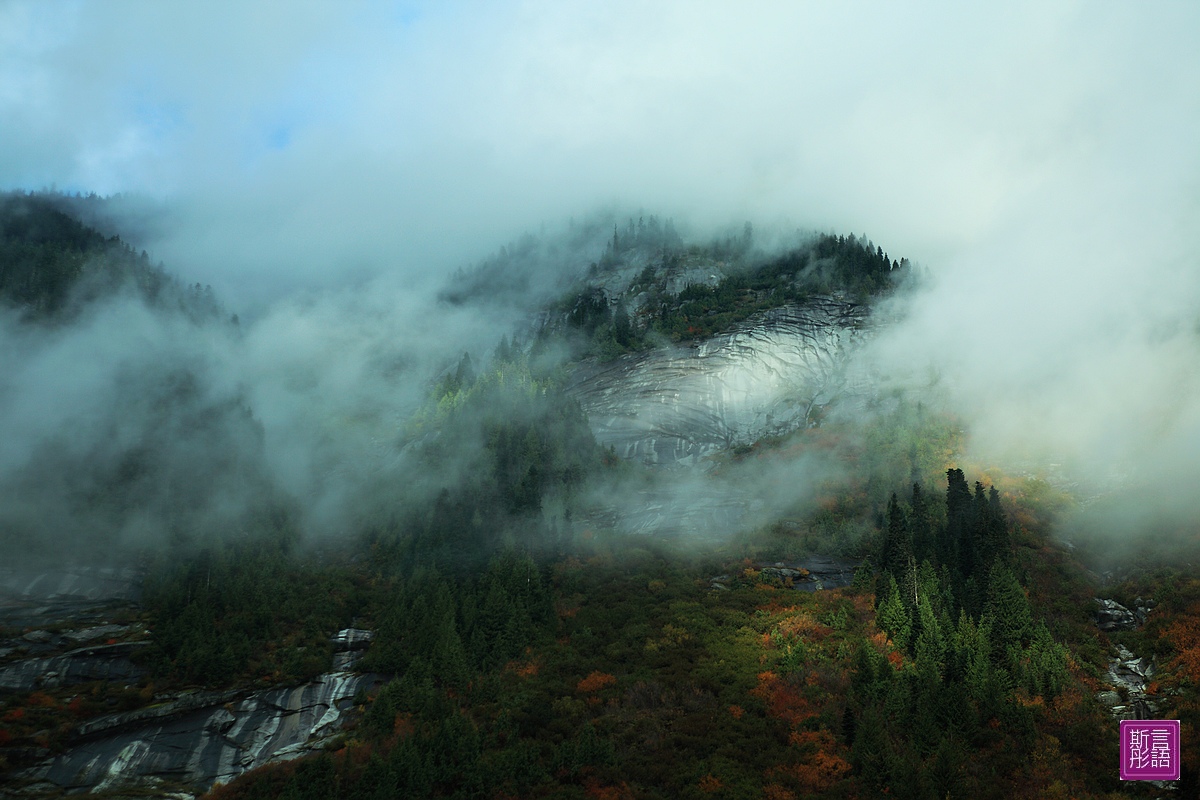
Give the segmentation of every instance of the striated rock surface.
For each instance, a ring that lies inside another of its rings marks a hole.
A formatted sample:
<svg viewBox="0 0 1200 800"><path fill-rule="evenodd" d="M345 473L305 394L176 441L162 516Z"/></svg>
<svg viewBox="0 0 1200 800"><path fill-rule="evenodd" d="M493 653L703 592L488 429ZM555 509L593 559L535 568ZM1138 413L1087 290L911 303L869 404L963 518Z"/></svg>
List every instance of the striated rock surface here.
<svg viewBox="0 0 1200 800"><path fill-rule="evenodd" d="M133 607L140 597L140 570L127 568L76 567L51 569L43 571L23 571L0 569L0 625L21 628L36 628L65 623L76 625L104 622L115 609ZM45 630L39 633L50 636Z"/></svg>
<svg viewBox="0 0 1200 800"><path fill-rule="evenodd" d="M745 493L714 486L705 488L703 492L694 489L682 490L677 487L642 489L631 492L620 505L608 504L591 510L581 517L584 525L596 525L632 534L650 534L665 536L687 534L693 541L709 536L719 537L740 528L754 509L754 501L748 501Z"/></svg>
<svg viewBox="0 0 1200 800"><path fill-rule="evenodd" d="M204 790L264 764L298 757L321 747L340 727L343 713L357 692L378 682L374 676L335 671L301 686L257 692L238 699L236 694L196 693L159 706L93 720L80 728L78 741L68 752L54 757L25 772L21 777L38 785L51 785L67 790L107 791L120 787L152 786L163 780Z"/></svg>
<svg viewBox="0 0 1200 800"><path fill-rule="evenodd" d="M72 730L64 752L52 753L42 748L7 748L4 754L29 767L0 776L0 797L62 796L65 792L134 793L139 796L186 797L175 790L202 791L269 762L296 758L324 746L339 730L354 695L379 683L379 677L347 672L373 638L373 631L351 628L333 634L334 670L304 685L261 690L191 691L158 698L152 705L84 720ZM145 674L129 657L147 644L150 633L142 623L124 624L112 622L114 612L125 618L136 608L140 576L136 571L80 568L40 574L0 573L0 623L28 630L0 643L0 690L23 691L97 681L129 685Z"/></svg>
<svg viewBox="0 0 1200 800"><path fill-rule="evenodd" d="M9 664L0 669L0 689L26 692L41 688L71 685L96 681L108 681L116 683L132 683L145 674L144 670L132 663L129 657L136 649L145 646L148 642L124 642L120 643L79 648L57 656L24 659Z"/></svg>
<svg viewBox="0 0 1200 800"><path fill-rule="evenodd" d="M333 662L333 671L343 671L352 669L362 657L369 646L375 635L373 631L354 628L347 628L338 632L329 640L334 651Z"/></svg>
<svg viewBox="0 0 1200 800"><path fill-rule="evenodd" d="M597 440L623 457L661 465L691 465L720 450L810 425L816 412L836 398L870 390L867 376L850 367L850 357L866 334L867 307L832 297L821 297L800 305L791 305L767 311L730 332L690 346L680 346L625 356L608 363L585 365L577 370L568 387L587 413Z"/></svg>

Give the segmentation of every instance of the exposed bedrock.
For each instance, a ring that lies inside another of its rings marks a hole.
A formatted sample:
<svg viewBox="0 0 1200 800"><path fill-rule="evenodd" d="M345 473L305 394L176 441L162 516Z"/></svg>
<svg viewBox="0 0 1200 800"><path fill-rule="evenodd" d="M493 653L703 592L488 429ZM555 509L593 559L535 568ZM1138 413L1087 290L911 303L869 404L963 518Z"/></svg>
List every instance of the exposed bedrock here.
<svg viewBox="0 0 1200 800"><path fill-rule="evenodd" d="M870 385L866 372L852 367L850 357L867 334L867 307L825 296L805 303L770 310L742 324L738 329L689 346L679 346L624 356L610 362L585 364L576 371L568 388L587 412L597 440L626 458L661 465L691 465L718 451L807 426L821 408L840 396L866 394Z"/></svg>
<svg viewBox="0 0 1200 800"><path fill-rule="evenodd" d="M226 782L251 769L272 762L298 757L319 748L340 728L343 713L358 690L373 684L376 677L345 672L328 673L307 684L240 696L211 692L188 694L164 705L92 720L80 728L80 740L66 752L24 773L24 779L67 789L100 791L166 780L204 790L218 781Z"/></svg>

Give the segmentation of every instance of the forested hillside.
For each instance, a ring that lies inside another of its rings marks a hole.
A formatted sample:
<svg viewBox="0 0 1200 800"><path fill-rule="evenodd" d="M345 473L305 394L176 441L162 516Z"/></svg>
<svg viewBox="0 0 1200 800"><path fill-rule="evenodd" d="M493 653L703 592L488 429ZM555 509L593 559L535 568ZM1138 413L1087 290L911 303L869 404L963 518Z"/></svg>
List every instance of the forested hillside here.
<svg viewBox="0 0 1200 800"><path fill-rule="evenodd" d="M153 264L145 250L139 253L115 236L107 237L70 213L72 198L52 193L0 192L0 302L14 306L30 319L51 319L77 312L89 302L127 289L155 306L187 314L197 320L215 317L223 312L210 288L196 284L186 288L159 265Z"/></svg>
<svg viewBox="0 0 1200 800"><path fill-rule="evenodd" d="M222 394L206 383L203 361L163 364L121 378L116 409L91 440L41 440L9 483L0 534L12 551L55 555L38 510L53 506L81 558L128 559L140 572L137 602L88 609L87 623L58 616L39 629L20 621L0 631L0 771L33 796L121 785L53 772L87 747L130 770L120 779L149 795L209 788L214 798L567 797L630 798L963 798L1152 796L1152 788L1122 787L1116 776L1116 716L1136 703L1196 725L1196 582L1182 573L1141 571L1124 584L1103 588L1084 557L1053 541L1053 522L1072 499L1041 479L1008 475L964 461L961 419L900 395L874 398L860 413L816 415L805 425L725 451L705 464L707 483L687 484L689 474L624 461L599 443L567 384L575 363L712 338L767 310L829 293L870 305L898 291L912 268L862 239L821 235L779 254L756 252L751 232L692 247L654 218L615 231L587 272L593 284L558 298L534 331L497 332L498 345L443 365L419 387L423 402L376 435L390 460L335 533L305 531L306 499L281 490L268 463L258 411L236 386ZM67 216L47 198L17 194L3 198L3 292L28 326L66 326L91 303L122 297L185 321L188 332L230 327L207 291L186 290L140 254ZM299 720L271 691L360 681L362 688L319 707L337 720L245 773L226 763L227 786L154 766L169 746L190 764L246 735L244 702ZM707 538L631 536L606 523L597 506L636 507L649 484L687 500L716 485L748 495L765 481L784 487L766 519ZM1109 689L1117 644L1156 661L1134 694ZM1093 596L1102 592L1151 615L1109 632L1097 629ZM158 743L163 720L184 728L201 708L187 745ZM844 558L851 581L818 576L809 558ZM1181 795L1196 790L1197 751L1187 738ZM108 671L71 676L71 658ZM503 275L486 263L474 280ZM444 301L473 303L469 292Z"/></svg>

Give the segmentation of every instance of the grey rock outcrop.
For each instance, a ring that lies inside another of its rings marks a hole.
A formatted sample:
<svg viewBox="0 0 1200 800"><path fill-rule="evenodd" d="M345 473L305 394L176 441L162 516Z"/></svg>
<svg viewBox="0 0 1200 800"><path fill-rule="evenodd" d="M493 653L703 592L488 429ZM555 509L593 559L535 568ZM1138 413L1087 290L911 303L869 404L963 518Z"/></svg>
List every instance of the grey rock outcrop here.
<svg viewBox="0 0 1200 800"><path fill-rule="evenodd" d="M1135 607L1133 611L1111 599L1094 598L1099 607L1094 614L1098 628L1102 631L1107 632L1126 630L1133 630L1144 624L1148 615L1154 606L1154 601L1144 601L1139 596L1134 603Z"/></svg>
<svg viewBox="0 0 1200 800"><path fill-rule="evenodd" d="M128 642L79 648L60 655L44 658L30 658L11 663L0 669L0 689L23 691L97 681L132 683L146 673L128 658L137 648L145 646L147 642Z"/></svg>
<svg viewBox="0 0 1200 800"><path fill-rule="evenodd" d="M375 635L373 631L354 628L347 628L338 632L329 640L334 651L333 662L333 670L338 671L345 671L353 668L361 658Z"/></svg>
<svg viewBox="0 0 1200 800"><path fill-rule="evenodd" d="M806 303L775 308L745 322L735 330L691 346L677 346L622 357L610 362L586 364L577 370L567 388L587 413L597 440L624 458L660 465L691 465L720 450L804 427L812 422L815 412L836 398L870 390L868 375L852 368L850 357L867 333L867 307L832 297L819 297Z"/></svg>
<svg viewBox="0 0 1200 800"><path fill-rule="evenodd" d="M140 571L128 568L74 567L32 572L0 569L0 625L18 628L41 628L66 622L75 626L106 622L115 608L133 606L140 597Z"/></svg>
<svg viewBox="0 0 1200 800"><path fill-rule="evenodd" d="M357 691L376 683L376 677L335 671L301 686L238 695L229 693L193 693L161 705L90 721L79 729L79 741L65 753L49 759L24 773L24 780L51 784L67 791L78 790L104 791L150 784L163 780L203 790L270 762L296 758L323 746L340 728L343 715Z"/></svg>
<svg viewBox="0 0 1200 800"><path fill-rule="evenodd" d="M1105 677L1112 689L1099 692L1096 697L1116 720L1153 718L1158 706L1153 698L1148 695L1147 688L1156 672L1156 664L1153 657L1138 657L1122 645L1116 645L1114 656L1110 657L1108 670ZM1098 629L1105 632L1133 630L1144 624L1155 603L1138 597L1134 602L1134 611L1111 599L1095 598L1098 608L1094 615Z"/></svg>
<svg viewBox="0 0 1200 800"><path fill-rule="evenodd" d="M1137 657L1125 647L1117 645L1116 654L1111 658L1106 677L1108 683L1114 687L1117 691L1100 693L1097 698L1110 709L1110 713L1117 719L1144 719L1153 718L1153 713L1157 708L1155 702L1147 696L1146 689L1156 672L1156 666L1152 657Z"/></svg>

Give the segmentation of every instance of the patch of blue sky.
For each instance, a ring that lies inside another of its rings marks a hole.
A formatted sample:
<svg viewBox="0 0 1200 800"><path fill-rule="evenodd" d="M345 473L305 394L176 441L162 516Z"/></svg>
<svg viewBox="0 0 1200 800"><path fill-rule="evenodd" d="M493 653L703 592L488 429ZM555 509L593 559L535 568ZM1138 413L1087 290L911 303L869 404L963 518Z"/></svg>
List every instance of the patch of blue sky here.
<svg viewBox="0 0 1200 800"><path fill-rule="evenodd" d="M414 2L410 0L394 0L388 3L384 18L389 22L395 23L401 27L408 27L420 21L425 15L424 10L427 4L422 2Z"/></svg>
<svg viewBox="0 0 1200 800"><path fill-rule="evenodd" d="M254 172L264 160L283 154L293 148L314 123L313 110L295 102L274 104L265 104L245 122L245 126L237 135L240 140L240 161L243 168Z"/></svg>
<svg viewBox="0 0 1200 800"><path fill-rule="evenodd" d="M267 129L265 139L266 149L273 150L279 151L284 150L292 143L293 126L288 123L281 123Z"/></svg>

